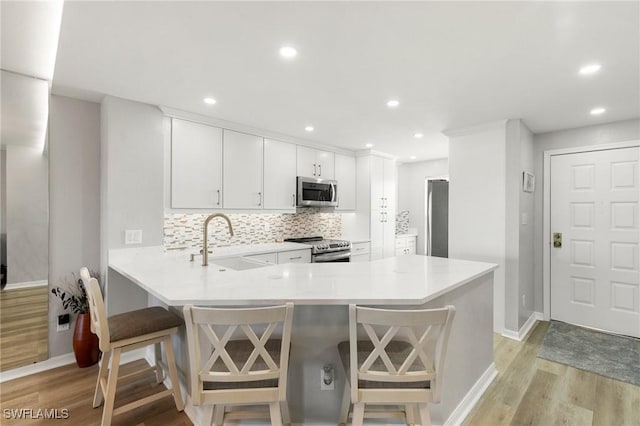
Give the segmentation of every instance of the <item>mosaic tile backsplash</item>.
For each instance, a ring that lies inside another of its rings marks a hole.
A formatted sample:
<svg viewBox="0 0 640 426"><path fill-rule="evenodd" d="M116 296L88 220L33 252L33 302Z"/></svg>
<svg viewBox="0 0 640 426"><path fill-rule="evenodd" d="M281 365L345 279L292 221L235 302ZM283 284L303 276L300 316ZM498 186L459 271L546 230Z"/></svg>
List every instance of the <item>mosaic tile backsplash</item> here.
<svg viewBox="0 0 640 426"><path fill-rule="evenodd" d="M408 234L409 229L409 211L407 210L397 212L396 217L396 235Z"/></svg>
<svg viewBox="0 0 640 426"><path fill-rule="evenodd" d="M293 214L255 214L233 213L227 214L232 223L235 236L229 237L226 221L216 218L209 225L209 241L212 246L251 244L272 242L289 237L314 236L318 235L326 238L333 238L341 236L341 214L320 212L315 209L306 209L301 212ZM164 247L168 250L186 248L199 248L202 244L203 223L208 214L188 214L166 213L164 217Z"/></svg>

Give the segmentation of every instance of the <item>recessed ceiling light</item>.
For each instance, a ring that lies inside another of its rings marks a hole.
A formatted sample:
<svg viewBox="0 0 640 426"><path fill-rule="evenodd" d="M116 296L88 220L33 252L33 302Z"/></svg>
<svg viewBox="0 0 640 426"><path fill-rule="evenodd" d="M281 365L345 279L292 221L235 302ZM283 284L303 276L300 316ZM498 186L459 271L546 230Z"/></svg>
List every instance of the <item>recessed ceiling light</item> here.
<svg viewBox="0 0 640 426"><path fill-rule="evenodd" d="M394 108L398 106L399 106L399 101L394 99L387 101L387 106L390 107Z"/></svg>
<svg viewBox="0 0 640 426"><path fill-rule="evenodd" d="M415 133L414 136L414 138L418 138L418 139L423 137L423 134L421 133Z"/></svg>
<svg viewBox="0 0 640 426"><path fill-rule="evenodd" d="M309 132L313 132L314 131L314 127L312 126L306 126L305 129L305 131Z"/></svg>
<svg viewBox="0 0 640 426"><path fill-rule="evenodd" d="M281 56L282 56L286 58L292 58L296 56L297 55L297 51L294 47L288 46L282 46L279 51Z"/></svg>
<svg viewBox="0 0 640 426"><path fill-rule="evenodd" d="M216 103L216 100L214 98L208 97L206 97L202 100L207 104L212 105Z"/></svg>
<svg viewBox="0 0 640 426"><path fill-rule="evenodd" d="M372 143L368 143L364 146L367 148L372 148L374 145Z"/></svg>
<svg viewBox="0 0 640 426"><path fill-rule="evenodd" d="M606 109L601 107L599 107L592 109L590 112L591 115L599 115L604 113L605 111L606 113Z"/></svg>
<svg viewBox="0 0 640 426"><path fill-rule="evenodd" d="M412 160L415 160L417 158L414 154L414 156L410 156L411 161Z"/></svg>
<svg viewBox="0 0 640 426"><path fill-rule="evenodd" d="M597 73L602 67L600 64L595 63L593 64L589 64L581 67L579 71L579 74L584 75L589 75Z"/></svg>

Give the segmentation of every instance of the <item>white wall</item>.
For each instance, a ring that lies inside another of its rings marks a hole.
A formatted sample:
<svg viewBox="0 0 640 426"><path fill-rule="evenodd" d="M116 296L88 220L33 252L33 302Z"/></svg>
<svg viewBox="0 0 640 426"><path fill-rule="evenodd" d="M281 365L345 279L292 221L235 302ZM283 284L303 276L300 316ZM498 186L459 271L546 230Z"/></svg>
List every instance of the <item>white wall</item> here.
<svg viewBox="0 0 640 426"><path fill-rule="evenodd" d="M102 102L101 113L101 151L102 159L101 187L102 197L101 214L103 219L101 234L102 241L101 254L104 268L108 263L108 250L127 247L124 243L125 230L142 230L142 246L155 246L163 244L163 215L164 147L163 114L157 107L149 105L107 96ZM110 271L107 276L107 309L110 315L146 306L148 298L144 292L117 273Z"/></svg>
<svg viewBox="0 0 640 426"><path fill-rule="evenodd" d="M446 176L449 172L449 162L447 158L435 160L402 164L398 166L398 187L397 191L398 197L398 212L405 210L409 210L409 228L416 228L418 232L417 243L417 254L425 254L426 241L425 236L425 180L430 177Z"/></svg>
<svg viewBox="0 0 640 426"><path fill-rule="evenodd" d="M494 263L499 265L494 277L494 330L501 331L504 326L505 280L506 162L506 120L473 128L447 132L450 138L449 153L449 257Z"/></svg>
<svg viewBox="0 0 640 426"><path fill-rule="evenodd" d="M97 270L99 266L100 189L99 183L100 169L100 104L58 96L52 96L50 102L49 134L50 178L50 257L49 274L51 285L59 285L63 279L73 272L77 273L82 265ZM71 342L74 327L65 332L56 332L56 319L63 311L58 299L50 296L49 316L50 320L49 337L50 357L72 352Z"/></svg>
<svg viewBox="0 0 640 426"><path fill-rule="evenodd" d="M522 172L518 175L519 185L519 268L519 296L517 303L519 312L517 330L523 326L534 311L535 296L534 275L534 201L535 191L541 191L543 187L538 183L534 193L522 192ZM534 173L534 150L533 133L519 120L520 132L519 136L520 142L520 167L523 172Z"/></svg>
<svg viewBox="0 0 640 426"><path fill-rule="evenodd" d="M640 119L622 121L540 134L534 135L534 158L536 182L536 190L534 196L534 233L535 237L534 242L535 304L534 309L539 312L543 311L542 256L543 238L543 196L542 189L544 184L542 180L543 174L543 159L544 151L565 148L596 145L640 139Z"/></svg>

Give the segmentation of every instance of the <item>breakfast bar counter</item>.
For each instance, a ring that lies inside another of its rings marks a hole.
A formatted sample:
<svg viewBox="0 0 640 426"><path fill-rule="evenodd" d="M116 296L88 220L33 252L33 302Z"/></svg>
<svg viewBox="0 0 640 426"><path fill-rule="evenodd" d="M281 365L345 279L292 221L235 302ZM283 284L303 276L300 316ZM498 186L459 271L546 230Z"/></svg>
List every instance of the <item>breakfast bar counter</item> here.
<svg viewBox="0 0 640 426"><path fill-rule="evenodd" d="M191 304L205 306L263 306L291 302L295 304L288 389L288 401L294 423L313 424L337 424L344 378L336 347L337 343L348 339L348 304L412 309L441 307L448 304L454 305L457 310L451 333L445 368L445 377L441 403L430 408L433 424L459 424L496 375L493 359L493 272L498 265L470 261L413 255L394 257L368 262L346 263L302 263L273 265L256 263L240 256L250 256L256 249L233 249L232 255L222 250L209 256L209 266L202 266L198 257L191 263L186 252L167 252L161 247L139 248L110 250L109 255L109 275L116 273L129 283L147 293L149 304L166 305L180 314L182 305ZM325 365L334 365L336 373L335 391L320 390L320 372ZM187 349L184 333L178 336L176 358L183 377L187 377ZM194 407L188 398L186 412L195 424L200 424L203 415L201 407Z"/></svg>

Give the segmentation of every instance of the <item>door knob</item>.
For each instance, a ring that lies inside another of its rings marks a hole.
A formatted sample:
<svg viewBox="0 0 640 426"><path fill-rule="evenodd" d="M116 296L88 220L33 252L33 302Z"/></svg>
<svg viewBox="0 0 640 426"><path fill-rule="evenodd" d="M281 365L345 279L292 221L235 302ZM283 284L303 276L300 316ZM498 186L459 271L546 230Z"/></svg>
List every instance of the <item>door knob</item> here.
<svg viewBox="0 0 640 426"><path fill-rule="evenodd" d="M555 232L557 233L553 233L553 246L556 248L561 248L562 246L562 233L561 233Z"/></svg>

